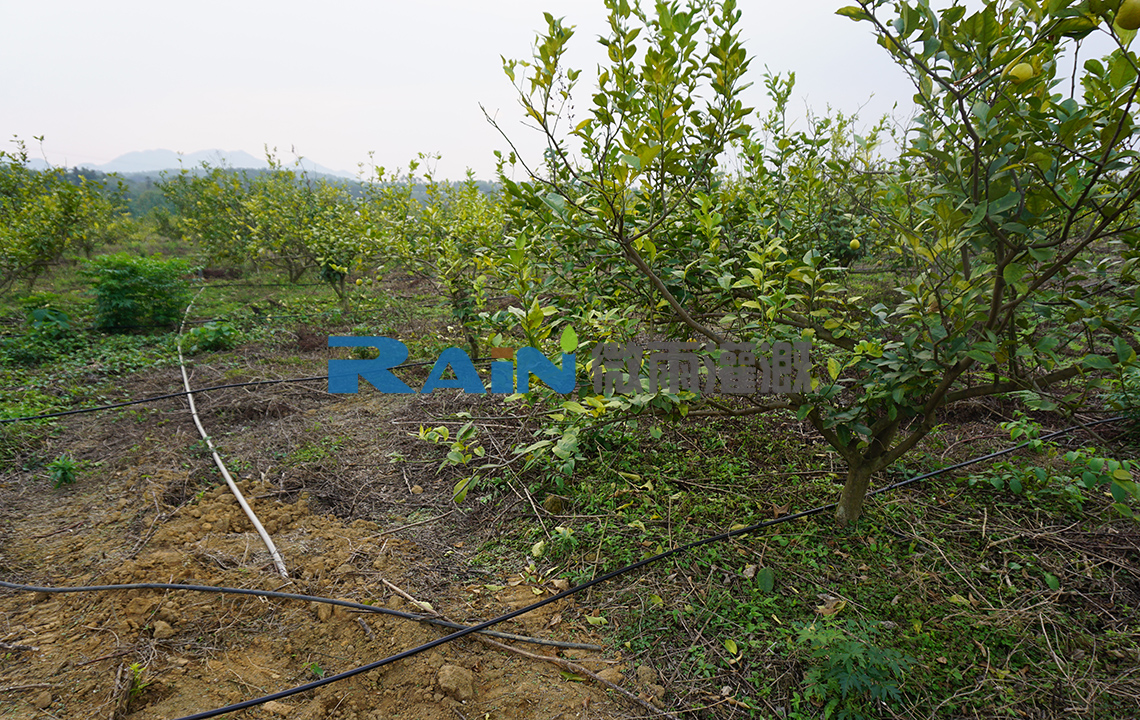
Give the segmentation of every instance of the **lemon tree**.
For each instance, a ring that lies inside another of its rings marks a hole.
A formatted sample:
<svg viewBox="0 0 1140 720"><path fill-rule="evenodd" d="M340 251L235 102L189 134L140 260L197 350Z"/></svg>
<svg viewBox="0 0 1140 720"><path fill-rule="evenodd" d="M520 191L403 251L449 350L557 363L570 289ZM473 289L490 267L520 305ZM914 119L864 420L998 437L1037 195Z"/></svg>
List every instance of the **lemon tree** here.
<svg viewBox="0 0 1140 720"><path fill-rule="evenodd" d="M70 175L62 169L35 170L29 167L26 149L22 142L17 142L15 151L0 151L0 289L22 280L31 285L53 265L70 253L81 252L89 257L95 248L122 232L129 220L125 217L126 205L121 187L109 187L105 180L86 179L81 172Z"/></svg>
<svg viewBox="0 0 1140 720"><path fill-rule="evenodd" d="M579 280L582 307L661 321L680 336L725 340L811 339L818 370L812 390L779 397L754 396L748 413L788 407L812 424L845 460L848 470L836 517L844 524L858 519L872 475L907 455L933 429L944 407L973 398L1027 390L1035 407L1073 411L1104 380L1136 361L1139 287L1136 278L1137 238L1136 102L1140 84L1131 33L1086 2L988 0L976 11L958 5L937 11L927 1L866 0L838 12L873 28L880 44L913 79L917 112L897 158L876 156L868 139L846 131L847 146L828 145L835 133L792 132L767 122L756 136L740 99L748 59L739 40L735 2L658 3L653 17L634 3L610 0L610 33L600 40L610 51L583 117L570 117L579 73L560 64L573 30L548 15L533 61L505 63L526 112L548 141L541 163L525 164L526 181L502 177L514 223L539 241L531 263L549 280ZM869 300L850 292L846 272L829 251L800 242L820 216L812 188L837 188L830 210L874 242L875 263L902 269L891 292ZM1080 77L1062 77L1057 59L1094 31L1111 39L1116 48L1105 57L1085 60ZM717 164L730 140L751 151L744 176L734 178Z"/></svg>
<svg viewBox="0 0 1140 720"><path fill-rule="evenodd" d="M464 182L437 181L428 165L421 179L414 176L422 161L432 162L437 156L422 155L410 164L408 175L386 175L383 168L378 168L366 189L364 219L368 241L383 262L375 271L379 274L399 269L433 280L448 300L454 317L462 329L473 357L478 357L480 320L488 285L496 276L494 268L502 266L506 250L504 243L504 218L499 197L483 191L470 169ZM424 199L416 199L413 191L422 186Z"/></svg>

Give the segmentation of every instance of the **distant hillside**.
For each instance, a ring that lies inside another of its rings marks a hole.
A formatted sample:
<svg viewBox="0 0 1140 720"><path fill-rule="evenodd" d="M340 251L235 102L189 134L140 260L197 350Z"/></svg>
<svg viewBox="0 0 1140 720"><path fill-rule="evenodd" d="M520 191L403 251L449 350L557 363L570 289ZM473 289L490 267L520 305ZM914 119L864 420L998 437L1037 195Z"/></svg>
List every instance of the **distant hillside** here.
<svg viewBox="0 0 1140 720"><path fill-rule="evenodd" d="M213 166L223 165L235 169L265 169L269 167L265 159L256 157L242 150L228 151L218 149L204 150L182 155L168 149L154 149L142 151L133 151L120 156L107 163L97 165L85 164L84 167L107 173L158 173L165 170L177 170L183 167L190 169L200 166L203 161ZM303 158L300 163L302 167L312 173L354 179L356 175L346 171L334 170ZM49 165L40 159L31 159L28 166L38 169L45 169Z"/></svg>

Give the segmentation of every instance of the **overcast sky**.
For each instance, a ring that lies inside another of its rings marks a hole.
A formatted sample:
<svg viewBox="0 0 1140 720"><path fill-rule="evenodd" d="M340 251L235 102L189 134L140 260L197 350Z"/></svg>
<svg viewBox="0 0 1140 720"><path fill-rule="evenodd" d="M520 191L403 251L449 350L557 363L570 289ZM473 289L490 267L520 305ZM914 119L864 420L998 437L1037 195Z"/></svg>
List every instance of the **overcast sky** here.
<svg viewBox="0 0 1140 720"><path fill-rule="evenodd" d="M0 1L5 36L0 46L0 132L25 138L35 158L42 153L32 136L45 135L42 152L53 165L100 164L132 150L164 148L187 153L205 149L244 150L260 157L267 143L289 160L294 152L324 166L352 172L374 152L377 164L393 169L420 152L442 153L438 175L458 179L469 166L483 180L493 177L493 151L507 146L482 115L481 102L532 158L540 152L540 138L524 126L513 86L503 73L500 57L529 59L536 30L544 29L543 10L577 26L569 57L585 81L605 55L595 38L605 30L605 5L599 0L483 0L279 2L205 1L190 3L38 0L34 2ZM909 116L912 90L907 79L875 42L868 26L833 14L844 0L740 0L743 36L752 59L749 103L761 110L769 106L762 87L762 70L797 72L796 107L823 110L827 104L849 113L864 105L862 117L868 121L899 103L899 117Z"/></svg>

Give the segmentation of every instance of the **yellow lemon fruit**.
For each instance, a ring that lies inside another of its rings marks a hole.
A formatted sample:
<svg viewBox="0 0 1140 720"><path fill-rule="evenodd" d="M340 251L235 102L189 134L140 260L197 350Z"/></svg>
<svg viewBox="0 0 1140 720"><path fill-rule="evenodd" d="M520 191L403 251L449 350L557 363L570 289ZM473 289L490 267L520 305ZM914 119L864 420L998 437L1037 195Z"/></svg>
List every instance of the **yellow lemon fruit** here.
<svg viewBox="0 0 1140 720"><path fill-rule="evenodd" d="M859 249L861 245L859 239L854 239L850 241L849 246L851 250L855 251Z"/></svg>
<svg viewBox="0 0 1140 720"><path fill-rule="evenodd" d="M1140 29L1140 0L1124 0L1116 14L1115 19L1115 24L1124 29L1129 30L1135 30Z"/></svg>
<svg viewBox="0 0 1140 720"><path fill-rule="evenodd" d="M1019 84L1032 78L1035 73L1033 67L1028 63L1023 62L1012 67L1009 72L1015 83Z"/></svg>

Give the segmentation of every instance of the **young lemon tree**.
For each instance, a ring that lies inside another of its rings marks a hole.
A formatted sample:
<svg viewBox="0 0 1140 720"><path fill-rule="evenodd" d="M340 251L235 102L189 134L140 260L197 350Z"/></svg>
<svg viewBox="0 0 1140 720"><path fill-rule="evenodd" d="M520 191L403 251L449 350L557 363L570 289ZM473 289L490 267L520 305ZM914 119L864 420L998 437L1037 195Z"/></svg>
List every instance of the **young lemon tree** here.
<svg viewBox="0 0 1140 720"><path fill-rule="evenodd" d="M874 27L883 45L914 80L919 111L899 173L880 182L880 220L895 232L894 251L911 257L920 271L903 281L891 306L859 307L839 287L823 290L819 313L806 312L800 300L773 309L775 318L811 332L838 350L823 389L807 399L809 419L848 461L849 476L840 500L838 518L846 523L858 518L871 475L906 454L934 427L940 409L969 398L1027 390L1036 393L1038 407L1076 408L1104 374L1136 360L1138 283L1128 258L1137 245L1135 204L1140 195L1133 120L1140 83L1136 55L1126 49L1134 33L1110 25L1111 14L1092 15L1090 3L989 1L974 13L959 5L937 12L924 0L897 4L895 19L880 18L884 2L874 0L839 12ZM1085 61L1083 76L1061 77L1057 59L1092 31L1107 35L1118 46L1105 59ZM814 269L805 264L792 279L805 287ZM1140 497L1135 486L1124 480L1119 489Z"/></svg>
<svg viewBox="0 0 1140 720"><path fill-rule="evenodd" d="M253 177L243 205L250 218L250 251L254 258L286 271L291 282L299 282L311 269L332 287L343 302L346 297L345 280L349 272L361 262L368 246L363 237L364 230L356 204L346 189L322 179L312 180L304 170L298 173L269 155L270 170Z"/></svg>
<svg viewBox="0 0 1140 720"><path fill-rule="evenodd" d="M461 326L473 357L479 353L479 312L484 302L489 270L506 251L503 245L504 219L500 200L482 191L469 170L466 182L455 183L436 181L429 167L422 180L426 196L422 202L412 195L419 181L412 175L420 166L413 161L407 177L386 177L382 168L378 168L366 191L367 223L377 253L389 267L400 266L403 270L432 279L447 296L454 317ZM421 159L436 159L421 155Z"/></svg>
<svg viewBox="0 0 1140 720"><path fill-rule="evenodd" d="M853 212L878 232L879 254L893 253L910 268L892 294L875 302L853 296L832 258L817 248L791 254L794 228L811 227L810 182L790 184L802 196L773 212L779 175L756 176L765 158L752 162L751 191L717 181L716 162L731 138L749 136L739 95L747 62L738 38L735 3L658 3L655 19L626 2L610 1L609 67L601 68L591 110L584 119L570 118L570 92L579 74L559 64L571 31L549 16L533 62L505 64L513 80L519 67L531 71L519 90L524 109L549 141L543 167L531 168L527 182L503 181L514 212L558 245L544 253L578 260L572 270L592 272L606 304L649 290L655 302L640 309L663 312L691 333L719 342L796 336L813 340L815 358L827 358L811 390L778 398L753 397L754 411L789 406L811 422L845 460L849 469L836 517L844 524L858 519L871 476L909 453L932 428L943 407L969 398L1031 390L1039 407L1073 408L1087 399L1101 378L1134 361L1140 319L1135 268L1140 177L1135 170L1137 59L1127 48L1134 32L1112 24L1113 9L1062 0L1044 3L989 0L975 13L959 5L937 12L924 0L894 3L895 17L884 18L885 0L869 0L838 12L875 28L880 43L913 78L919 115L893 168L873 167L866 153L835 153L782 168L842 189ZM1092 31L1107 35L1117 46L1106 58L1085 61L1081 75L1062 78L1057 59ZM1130 479L1121 478L1114 492L1140 496Z"/></svg>
<svg viewBox="0 0 1140 720"><path fill-rule="evenodd" d="M172 214L162 210L158 215L160 232L185 238L200 246L207 262L244 263L250 259L250 233L254 222L246 205L249 192L249 179L245 172L221 167L213 167L203 161L200 168L193 171L183 167L177 174L163 176L157 186L173 209Z"/></svg>
<svg viewBox="0 0 1140 720"><path fill-rule="evenodd" d="M14 152L0 151L0 288L5 288L20 280L26 280L29 286L69 252L81 251L89 257L93 249L123 230L125 205L121 190L109 189L104 180L89 180L77 172L77 182L69 181L67 173L61 169L34 170L27 165L27 152L22 142L18 142Z"/></svg>
<svg viewBox="0 0 1140 720"><path fill-rule="evenodd" d="M717 162L731 139L748 135L747 109L741 99L748 59L736 26L740 14L733 2L657 3L655 18L627 0L608 0L610 33L599 40L607 49L610 65L599 70L591 105L581 118L574 116L570 98L581 74L560 64L574 30L547 14L548 31L539 37L532 61L505 61L504 70L520 89L520 98L527 115L543 132L549 144L542 167L532 167L511 153L528 173L528 182L514 182L502 171L499 177L511 202L515 231L542 237L541 274L562 279L569 288L589 287L585 294L652 313L663 299L694 332L709 335L709 329L693 320L691 310L701 302L692 287L713 288L722 274L715 269L720 241L710 196L718 179Z"/></svg>

